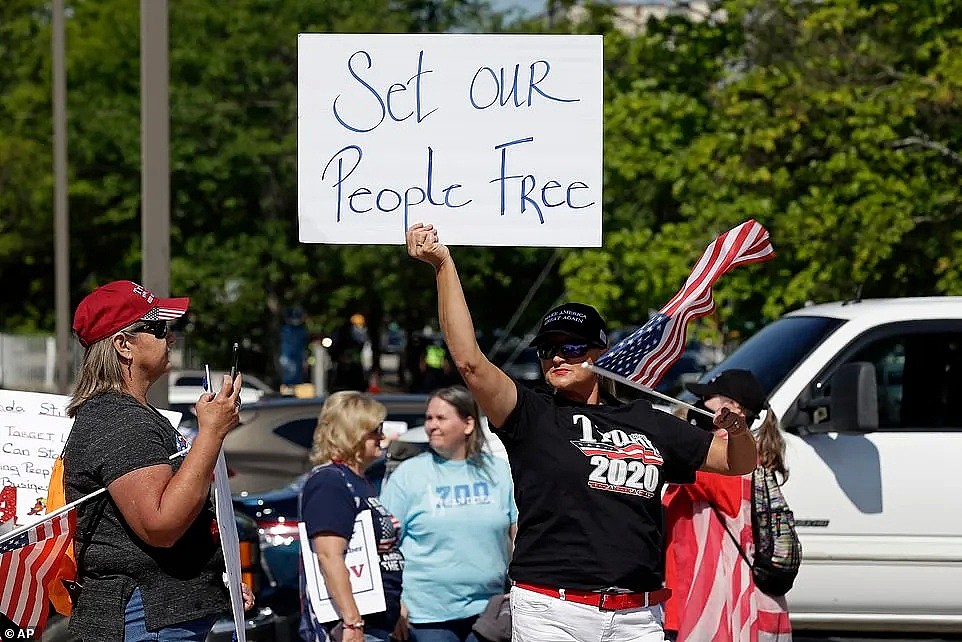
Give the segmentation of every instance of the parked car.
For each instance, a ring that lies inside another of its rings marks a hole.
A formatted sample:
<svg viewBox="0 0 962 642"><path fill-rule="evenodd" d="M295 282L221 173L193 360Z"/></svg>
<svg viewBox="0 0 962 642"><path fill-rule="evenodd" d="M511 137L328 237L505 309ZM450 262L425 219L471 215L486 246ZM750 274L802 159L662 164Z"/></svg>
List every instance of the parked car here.
<svg viewBox="0 0 962 642"><path fill-rule="evenodd" d="M295 638L290 636L287 627L289 623L266 604L267 600L263 595L263 588L270 586L261 559L261 550L259 529L256 521L242 511L234 511L240 545L240 553L242 580L250 586L255 596L255 607L245 614L245 629L247 641L256 642L286 642ZM52 612L41 638L42 642L79 642L79 639L68 632L69 618ZM207 642L229 642L233 639L234 625L232 616L225 616L218 620L207 638Z"/></svg>
<svg viewBox="0 0 962 642"><path fill-rule="evenodd" d="M945 633L962 631L962 516L953 507L962 495L962 477L953 473L962 457L962 407L957 398L962 388L962 296L853 301L811 306L790 313L761 330L702 379L706 381L727 368L750 369L764 385L770 405L780 419L787 446L786 461L790 475L782 490L794 513L803 551L803 562L793 589L787 596L794 629Z"/></svg>
<svg viewBox="0 0 962 642"><path fill-rule="evenodd" d="M204 391L203 382L204 384L205 370L172 370L168 376L168 401L171 406L193 406ZM265 383L255 376L244 373L243 377L241 397L243 403L253 403L266 396L277 395L278 393ZM224 372L211 370L211 378L218 389L223 378Z"/></svg>
<svg viewBox="0 0 962 642"><path fill-rule="evenodd" d="M324 401L323 397L309 399L287 398L270 398L242 406L240 416L240 425L229 433L223 445L226 461L233 474L230 481L232 494L265 492L285 486L310 468L308 457L318 416ZM409 426L422 423L427 395L385 394L375 397L387 407L389 421L402 422Z"/></svg>
<svg viewBox="0 0 962 642"><path fill-rule="evenodd" d="M510 341L504 345L490 357L491 362L498 366L507 374L525 385L534 386L544 382L540 361L535 348L519 345L519 341Z"/></svg>

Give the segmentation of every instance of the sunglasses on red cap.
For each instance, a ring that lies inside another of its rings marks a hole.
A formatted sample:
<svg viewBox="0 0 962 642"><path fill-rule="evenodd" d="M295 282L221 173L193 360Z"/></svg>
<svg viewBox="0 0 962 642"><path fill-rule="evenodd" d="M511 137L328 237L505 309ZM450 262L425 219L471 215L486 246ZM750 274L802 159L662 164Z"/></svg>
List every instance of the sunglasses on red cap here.
<svg viewBox="0 0 962 642"><path fill-rule="evenodd" d="M546 343L538 346L536 350L538 357L545 360L554 358L554 356L559 355L566 359L580 358L585 356L591 348L590 344L582 343L575 344L571 343L562 343L556 344Z"/></svg>
<svg viewBox="0 0 962 642"><path fill-rule="evenodd" d="M144 320L125 332L129 334L144 333L152 334L155 338L160 339L166 338L169 332L169 327L166 320Z"/></svg>

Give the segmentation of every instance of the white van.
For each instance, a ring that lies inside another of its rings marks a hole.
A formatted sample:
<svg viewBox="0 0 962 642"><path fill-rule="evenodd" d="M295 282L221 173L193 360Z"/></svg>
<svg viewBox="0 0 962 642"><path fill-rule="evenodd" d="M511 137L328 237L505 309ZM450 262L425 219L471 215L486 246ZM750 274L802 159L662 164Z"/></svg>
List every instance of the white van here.
<svg viewBox="0 0 962 642"><path fill-rule="evenodd" d="M962 296L855 301L812 306L797 310L765 327L702 379L729 368L749 369L762 381L785 435L790 476L783 490L796 518L804 560L795 586L788 596L792 620L797 629L951 632L962 631L962 306Z"/></svg>

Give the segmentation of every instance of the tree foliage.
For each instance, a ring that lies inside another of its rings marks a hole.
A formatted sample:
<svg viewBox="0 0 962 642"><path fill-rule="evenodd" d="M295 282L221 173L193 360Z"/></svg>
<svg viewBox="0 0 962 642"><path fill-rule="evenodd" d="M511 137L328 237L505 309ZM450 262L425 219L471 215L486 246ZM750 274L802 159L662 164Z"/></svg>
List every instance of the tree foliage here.
<svg viewBox="0 0 962 642"><path fill-rule="evenodd" d="M604 249L568 255L563 266L570 292L594 300L616 318L639 318L639 310L659 307L677 288L702 249L713 236L752 216L767 226L780 256L769 264L736 270L715 288L720 307L718 323L738 328L762 314L770 318L807 302L851 297L860 287L866 297L962 293L959 266L962 94L960 90L962 5L956 2L897 3L857 1L741 0L716 4L728 19L693 22L677 17L648 24L645 32L633 38L613 32L606 37L607 88L619 87L606 95L606 236Z"/></svg>
<svg viewBox="0 0 962 642"><path fill-rule="evenodd" d="M729 0L712 4L710 15L673 14L626 33L607 3L585 4L574 21L571 0L552 0L550 18L508 25L472 0L289 0L237 0L228 6L203 0L170 0L172 291L193 296L189 342L196 356L218 362L235 336L251 339L250 368L270 375L282 312L290 304L306 309L316 329L328 331L354 311L366 312L373 327L388 317L413 330L433 320L436 304L430 272L396 247L300 245L296 233L296 33L301 32L406 32L458 30L605 33L604 248L561 251L560 279L553 268L517 329L530 328L539 312L563 295L598 305L615 325L638 323L673 294L710 238L752 216L769 228L779 257L769 263L735 270L715 288L719 309L709 328L741 328L805 303L849 297L862 287L865 297L962 293L962 86L962 4L952 0L907 3L861 0ZM70 0L67 23L72 305L99 282L140 275L140 186L139 3L135 0ZM7 0L0 4L0 271L5 295L0 301L0 330L53 330L50 8L39 0ZM552 256L553 250L457 248L460 269L479 330L504 326Z"/></svg>

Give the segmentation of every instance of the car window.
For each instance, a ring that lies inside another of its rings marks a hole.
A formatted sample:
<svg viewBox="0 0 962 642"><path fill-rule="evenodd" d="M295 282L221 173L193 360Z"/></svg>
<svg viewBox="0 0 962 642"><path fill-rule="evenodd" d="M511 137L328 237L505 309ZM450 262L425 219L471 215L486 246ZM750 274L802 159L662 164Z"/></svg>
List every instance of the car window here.
<svg viewBox="0 0 962 642"><path fill-rule="evenodd" d="M721 363L703 375L699 381L706 382L726 369L749 369L759 380L768 396L816 346L843 324L843 320L825 317L790 316L780 319L766 326L742 345Z"/></svg>
<svg viewBox="0 0 962 642"><path fill-rule="evenodd" d="M962 332L900 333L873 341L857 350L844 363L859 361L872 363L875 369L878 392L879 430L892 430L944 428L962 429L962 406L956 398L962 387Z"/></svg>
<svg viewBox="0 0 962 642"><path fill-rule="evenodd" d="M276 435L309 450L312 446L314 430L317 424L317 418L305 418L288 421L281 424L273 431ZM386 420L404 422L409 426L417 425L423 422L424 417L423 413L388 413Z"/></svg>
<svg viewBox="0 0 962 642"><path fill-rule="evenodd" d="M305 418L286 422L275 428L274 433L279 436L300 446L306 449L310 449L312 445L314 430L317 424L317 418Z"/></svg>

